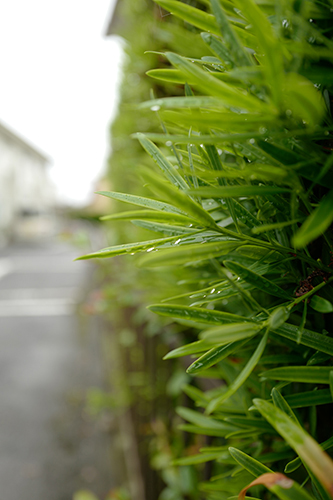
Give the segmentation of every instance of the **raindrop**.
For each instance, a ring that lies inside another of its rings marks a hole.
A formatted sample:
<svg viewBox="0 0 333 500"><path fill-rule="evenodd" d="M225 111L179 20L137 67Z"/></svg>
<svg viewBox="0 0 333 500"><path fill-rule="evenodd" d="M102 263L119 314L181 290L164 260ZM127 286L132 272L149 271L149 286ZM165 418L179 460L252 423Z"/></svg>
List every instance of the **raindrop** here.
<svg viewBox="0 0 333 500"><path fill-rule="evenodd" d="M329 135L329 131L326 130L324 133L324 135L328 136Z"/></svg>
<svg viewBox="0 0 333 500"><path fill-rule="evenodd" d="M253 138L252 137L249 141L250 144L254 144L255 143L255 139Z"/></svg>
<svg viewBox="0 0 333 500"><path fill-rule="evenodd" d="M289 108L288 111L287 109L285 113L286 115L288 117L292 116L292 112Z"/></svg>
<svg viewBox="0 0 333 500"><path fill-rule="evenodd" d="M265 134L267 132L267 128L263 127L261 127L260 126L259 131L261 134Z"/></svg>
<svg viewBox="0 0 333 500"><path fill-rule="evenodd" d="M226 299L225 298L222 302L223 305L227 305L228 304L228 300Z"/></svg>
<svg viewBox="0 0 333 500"><path fill-rule="evenodd" d="M217 291L217 294L220 294L221 292L222 291Z"/></svg>
<svg viewBox="0 0 333 500"><path fill-rule="evenodd" d="M154 247L150 248L146 251L149 252L150 252L154 250Z"/></svg>
<svg viewBox="0 0 333 500"><path fill-rule="evenodd" d="M172 142L171 141L167 141L166 144L167 147L171 147L172 146Z"/></svg>
<svg viewBox="0 0 333 500"><path fill-rule="evenodd" d="M177 245L180 241L181 243L181 239L180 238L174 242L174 245Z"/></svg>
<svg viewBox="0 0 333 500"><path fill-rule="evenodd" d="M131 255L135 255L135 253L133 252L131 253L129 254Z"/></svg>
<svg viewBox="0 0 333 500"><path fill-rule="evenodd" d="M159 111L160 110L160 106L158 105L153 105L150 109L153 111Z"/></svg>
<svg viewBox="0 0 333 500"><path fill-rule="evenodd" d="M213 288L210 293L213 294L215 292L215 288Z"/></svg>
<svg viewBox="0 0 333 500"><path fill-rule="evenodd" d="M223 151L224 150L218 149L218 154L221 155L222 155Z"/></svg>

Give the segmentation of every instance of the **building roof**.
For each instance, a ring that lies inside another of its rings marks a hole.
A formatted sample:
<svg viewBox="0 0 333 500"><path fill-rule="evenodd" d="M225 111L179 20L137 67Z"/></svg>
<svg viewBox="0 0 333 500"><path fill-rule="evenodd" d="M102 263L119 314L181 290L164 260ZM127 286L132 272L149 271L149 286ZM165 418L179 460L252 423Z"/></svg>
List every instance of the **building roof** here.
<svg viewBox="0 0 333 500"><path fill-rule="evenodd" d="M46 154L42 152L26 140L21 137L7 126L0 122L0 134L11 140L22 147L30 153L34 154L36 156L41 160L46 163L50 163L51 162L50 158L46 156Z"/></svg>
<svg viewBox="0 0 333 500"><path fill-rule="evenodd" d="M107 24L107 28L105 34L105 36L109 36L117 34L119 34L119 28L120 28L122 24L121 19L119 15L120 7L119 9L120 4L120 0L114 0L114 5L112 6L111 4L111 11L109 16L109 20Z"/></svg>

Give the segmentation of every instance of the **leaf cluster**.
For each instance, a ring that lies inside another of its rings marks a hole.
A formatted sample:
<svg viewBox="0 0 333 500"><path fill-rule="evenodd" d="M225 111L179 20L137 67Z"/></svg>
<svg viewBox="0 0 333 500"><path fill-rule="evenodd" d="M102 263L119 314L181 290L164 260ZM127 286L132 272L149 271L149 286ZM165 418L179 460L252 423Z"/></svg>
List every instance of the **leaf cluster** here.
<svg viewBox="0 0 333 500"><path fill-rule="evenodd" d="M200 32L202 42L211 55L191 56L168 51L161 55L166 66L147 72L154 80L183 85L184 95L155 98L140 104L137 108L154 112L161 124L161 132L134 134L151 161L148 166L137 169L150 196L106 191L100 194L133 206L131 210L104 216L109 220L127 220L156 235L144 241L115 245L82 257L86 259L139 254L138 266L155 271L155 289L161 288L167 275L174 280L174 292L149 307L152 312L192 328L192 341L172 349L165 358L191 358L186 370L193 380L184 390L193 403L192 408L178 407L177 414L186 421L180 429L194 435L210 437L209 446L203 446L193 455L178 458L173 464L180 466L212 462L212 477L200 485L200 490L208 499L235 497L255 477L263 477L249 485L260 496L262 485L279 498L328 500L332 495L333 462L324 451L332 449L333 340L332 336L333 288L332 262L333 174L331 97L333 79L331 26L333 10L329 2L302 1L206 0L197 8L177 0L156 0L157 4Z"/></svg>

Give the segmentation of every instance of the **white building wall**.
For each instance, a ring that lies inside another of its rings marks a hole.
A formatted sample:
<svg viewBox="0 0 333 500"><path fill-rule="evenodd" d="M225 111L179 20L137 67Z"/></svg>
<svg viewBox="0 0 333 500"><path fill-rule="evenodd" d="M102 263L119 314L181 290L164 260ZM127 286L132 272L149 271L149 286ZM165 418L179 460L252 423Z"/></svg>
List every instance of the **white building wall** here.
<svg viewBox="0 0 333 500"><path fill-rule="evenodd" d="M19 223L19 219L25 214L38 214L42 215L51 213L55 205L55 196L53 186L48 176L47 165L48 161L44 156L4 127L0 124L0 241L9 238L15 231L15 225Z"/></svg>

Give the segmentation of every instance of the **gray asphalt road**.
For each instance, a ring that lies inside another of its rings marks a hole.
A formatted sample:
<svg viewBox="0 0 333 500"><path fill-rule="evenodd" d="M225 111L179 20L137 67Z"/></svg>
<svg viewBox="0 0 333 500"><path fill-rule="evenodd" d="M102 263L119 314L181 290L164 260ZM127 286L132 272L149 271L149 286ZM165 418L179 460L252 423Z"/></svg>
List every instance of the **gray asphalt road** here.
<svg viewBox="0 0 333 500"><path fill-rule="evenodd" d="M110 467L110 449L107 431L110 422L90 419L84 410L84 391L91 386L103 386L103 375L99 369L100 343L97 319L90 318L83 323L76 314L77 306L89 284L91 269L88 263L72 261L81 252L63 243L47 242L14 245L0 250L0 500L71 500L75 489L90 488L103 497L115 483L114 472ZM81 334L84 325L85 335Z"/></svg>

